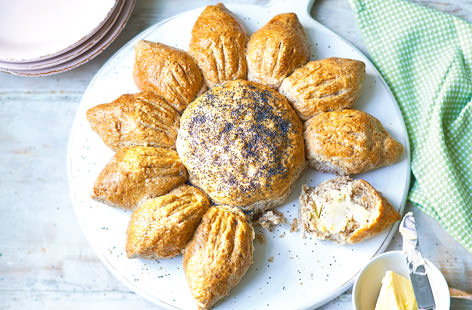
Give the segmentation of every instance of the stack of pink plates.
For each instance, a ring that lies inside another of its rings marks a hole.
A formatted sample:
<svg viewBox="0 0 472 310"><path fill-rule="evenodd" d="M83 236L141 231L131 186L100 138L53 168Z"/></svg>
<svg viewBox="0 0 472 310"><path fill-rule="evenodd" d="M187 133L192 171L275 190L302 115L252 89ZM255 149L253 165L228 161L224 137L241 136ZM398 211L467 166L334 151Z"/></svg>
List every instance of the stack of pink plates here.
<svg viewBox="0 0 472 310"><path fill-rule="evenodd" d="M135 0L43 0L39 1L23 0L0 0L0 70L17 75L30 76L40 76L54 74L72 69L92 59L104 50L119 34L129 19L135 4Z"/></svg>

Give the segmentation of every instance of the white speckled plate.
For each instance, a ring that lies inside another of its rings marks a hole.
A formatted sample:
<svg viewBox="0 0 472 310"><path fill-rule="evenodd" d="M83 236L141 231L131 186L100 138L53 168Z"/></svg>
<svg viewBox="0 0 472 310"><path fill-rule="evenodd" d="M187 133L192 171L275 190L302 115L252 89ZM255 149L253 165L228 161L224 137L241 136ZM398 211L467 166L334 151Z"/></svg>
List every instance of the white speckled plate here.
<svg viewBox="0 0 472 310"><path fill-rule="evenodd" d="M130 212L120 210L92 201L89 197L95 178L113 154L90 128L85 117L86 110L95 105L111 101L123 93L138 92L132 77L132 67L134 59L133 45L139 40L144 39L166 43L187 50L192 27L202 8L182 13L153 26L136 37L118 51L100 70L87 88L77 113L70 137L68 167L71 194L77 216L83 230L97 254L113 274L135 291L154 303L166 309L193 309L195 305L187 286L181 264L181 257L156 261L126 258L124 249L126 232ZM396 226L368 240L355 245L340 245L330 242L302 238L302 232L291 233L288 224L271 233L265 233L266 243L255 243L254 263L239 285L215 308L220 309L311 309L330 301L350 287L356 274L372 257L384 251L393 236ZM400 163L357 176L365 179L385 195L398 210L403 211L409 183L408 139L400 111L392 95L378 72L368 59L348 43L312 19L307 12L313 1L295 0L278 0L265 7L250 5L227 5L252 33L277 13L292 11L297 13L312 43L314 59L336 56L358 59L366 63L367 76L361 97L356 107L372 114L382 122L388 131L406 147L405 155ZM301 185L307 183L314 186L334 176L307 169L287 202L280 208L290 221L298 214L298 199Z"/></svg>

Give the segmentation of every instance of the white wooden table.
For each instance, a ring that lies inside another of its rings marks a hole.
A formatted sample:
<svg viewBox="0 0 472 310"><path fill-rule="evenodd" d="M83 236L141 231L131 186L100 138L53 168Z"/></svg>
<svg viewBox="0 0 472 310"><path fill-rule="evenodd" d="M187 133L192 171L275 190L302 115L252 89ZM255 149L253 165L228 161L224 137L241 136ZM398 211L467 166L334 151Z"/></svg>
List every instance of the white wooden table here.
<svg viewBox="0 0 472 310"><path fill-rule="evenodd" d="M82 94L90 80L103 63L121 46L139 32L165 18L185 10L209 4L215 1L192 0L139 0L127 27L115 42L99 57L87 64L71 72L44 78L23 78L0 73L0 309L156 309L153 305L132 292L109 273L90 249L76 221L68 194L66 174L66 154L68 137L71 124ZM472 291L472 255L451 238L435 221L417 210L413 210L418 222L424 254L442 270L450 286L464 290ZM347 0L318 0L313 9L312 15L322 23L352 42L366 53L365 47L355 24ZM472 22L472 0L414 0L419 3L456 15ZM351 296L349 291L321 309L351 309ZM400 241L397 235L388 250L399 249ZM232 1L234 2L254 2L264 4L263 0Z"/></svg>

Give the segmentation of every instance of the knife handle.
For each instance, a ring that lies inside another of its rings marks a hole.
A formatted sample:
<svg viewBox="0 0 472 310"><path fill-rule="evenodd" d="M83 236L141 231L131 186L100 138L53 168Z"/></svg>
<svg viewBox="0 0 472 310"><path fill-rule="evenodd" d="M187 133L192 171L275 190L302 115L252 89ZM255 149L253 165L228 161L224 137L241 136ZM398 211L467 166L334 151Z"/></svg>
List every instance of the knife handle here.
<svg viewBox="0 0 472 310"><path fill-rule="evenodd" d="M472 294L455 288L449 288L450 294L451 297L472 300Z"/></svg>

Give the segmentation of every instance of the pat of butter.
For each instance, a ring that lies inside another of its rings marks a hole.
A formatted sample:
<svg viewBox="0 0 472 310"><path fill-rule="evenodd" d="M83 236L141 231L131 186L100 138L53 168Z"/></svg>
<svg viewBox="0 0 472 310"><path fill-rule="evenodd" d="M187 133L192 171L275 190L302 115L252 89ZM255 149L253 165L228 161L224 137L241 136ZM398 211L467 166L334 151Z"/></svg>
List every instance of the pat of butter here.
<svg viewBox="0 0 472 310"><path fill-rule="evenodd" d="M410 280L402 276L391 271L387 271L385 276L382 281L382 285L378 299L376 305L375 310L417 310L417 305L413 288Z"/></svg>
<svg viewBox="0 0 472 310"><path fill-rule="evenodd" d="M322 212L318 211L320 228L323 231L327 231L331 233L338 233L344 230L348 224L348 222L352 219L359 223L360 226L364 225L367 221L370 215L368 211L363 207L352 202L348 194L339 194L335 197L333 197L328 207L323 208ZM318 203L315 205L322 205L322 203Z"/></svg>

